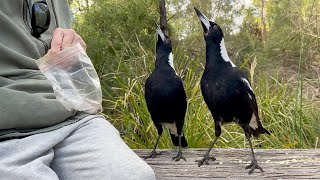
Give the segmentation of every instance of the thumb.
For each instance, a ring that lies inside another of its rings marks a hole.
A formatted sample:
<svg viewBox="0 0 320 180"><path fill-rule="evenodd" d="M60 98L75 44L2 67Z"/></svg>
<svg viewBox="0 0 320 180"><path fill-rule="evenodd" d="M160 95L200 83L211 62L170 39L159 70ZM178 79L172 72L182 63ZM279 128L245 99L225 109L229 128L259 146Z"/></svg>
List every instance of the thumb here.
<svg viewBox="0 0 320 180"><path fill-rule="evenodd" d="M51 48L50 53L56 53L60 51L61 51L62 45L63 36L63 32L61 28L58 28L54 31L51 43Z"/></svg>

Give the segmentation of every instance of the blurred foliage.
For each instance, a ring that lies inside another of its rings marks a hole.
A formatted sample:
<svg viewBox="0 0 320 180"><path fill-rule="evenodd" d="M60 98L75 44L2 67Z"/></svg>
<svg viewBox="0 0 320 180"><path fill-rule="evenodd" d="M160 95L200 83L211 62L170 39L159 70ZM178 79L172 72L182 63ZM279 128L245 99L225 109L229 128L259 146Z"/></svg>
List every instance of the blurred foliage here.
<svg viewBox="0 0 320 180"><path fill-rule="evenodd" d="M117 60L113 58L120 55L127 59L135 55L135 53L141 51L141 46L146 50L154 51L154 44L153 39L154 35L154 20L158 17L156 1L150 0L134 0L129 2L125 0L93 0L88 2L88 7L84 7L84 3L80 3L82 11L80 14L76 14L74 24L75 28L81 35L87 44L88 48L88 52L96 65L108 64L110 69L99 73L102 74L108 72L111 70L116 68L117 63L113 63ZM137 41L130 41L134 43L126 43L129 39L139 39L140 44L135 43ZM76 0L73 0L71 7L79 7L79 2L77 6ZM131 51L130 52L126 52L128 46Z"/></svg>

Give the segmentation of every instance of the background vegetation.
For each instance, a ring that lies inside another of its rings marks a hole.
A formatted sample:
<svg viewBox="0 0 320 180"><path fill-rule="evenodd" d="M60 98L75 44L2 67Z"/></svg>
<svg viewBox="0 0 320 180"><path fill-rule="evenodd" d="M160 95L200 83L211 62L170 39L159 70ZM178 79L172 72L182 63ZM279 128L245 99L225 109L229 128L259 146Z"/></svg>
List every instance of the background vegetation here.
<svg viewBox="0 0 320 180"><path fill-rule="evenodd" d="M257 99L261 117L265 127L273 134L269 136L262 136L254 141L255 147L268 148L317 148L320 134L320 0L200 0L167 0L168 22L170 29L169 33L174 45L174 62L176 70L183 80L188 99L188 108L185 120L184 130L190 147L207 147L214 137L214 126L212 117L202 98L199 84L205 61L204 41L202 28L193 9L195 5L222 27L225 33L225 39L229 55L235 64L248 74L251 80ZM157 133L146 107L143 90L145 80L154 68L155 46L156 37L153 20L159 20L158 1L150 0L69 0L74 16L74 26L88 45L87 51L95 65L101 80L104 96L104 114L118 129L128 145L133 148L151 148L157 137ZM241 148L246 147L246 142L241 128L234 124L223 126L221 139L215 147L226 147ZM165 131L159 144L159 148L173 148L168 132Z"/></svg>

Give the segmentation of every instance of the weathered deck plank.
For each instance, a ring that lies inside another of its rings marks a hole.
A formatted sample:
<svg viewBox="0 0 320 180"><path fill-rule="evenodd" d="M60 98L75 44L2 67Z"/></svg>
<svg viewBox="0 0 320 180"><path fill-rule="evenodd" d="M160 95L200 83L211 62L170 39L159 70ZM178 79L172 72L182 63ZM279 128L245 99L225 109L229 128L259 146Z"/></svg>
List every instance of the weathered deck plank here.
<svg viewBox="0 0 320 180"><path fill-rule="evenodd" d="M171 160L171 158L177 154L176 150L161 149L162 153L163 154L154 159L147 159L146 161L154 170L158 179L162 180L163 179L320 179L320 150L310 149L306 150L296 149L276 150L272 149L269 150L255 149L257 160L259 164L264 170L264 173L256 169L252 175L248 175L248 170L243 169L250 164L250 149L214 149L211 153L218 159L215 161L210 161L210 165L204 165L200 167L194 161L201 158L205 153L207 149L190 149L184 150L184 155L187 161L181 160L177 162ZM146 149L134 150L140 157L148 155L152 150Z"/></svg>

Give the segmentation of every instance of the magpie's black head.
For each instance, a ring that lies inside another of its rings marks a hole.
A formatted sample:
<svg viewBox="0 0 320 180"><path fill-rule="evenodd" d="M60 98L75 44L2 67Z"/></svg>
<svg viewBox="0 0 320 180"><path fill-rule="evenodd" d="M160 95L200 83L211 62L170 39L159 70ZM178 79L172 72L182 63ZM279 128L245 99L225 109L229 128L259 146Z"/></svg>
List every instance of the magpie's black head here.
<svg viewBox="0 0 320 180"><path fill-rule="evenodd" d="M157 36L156 53L158 53L160 51L164 53L166 53L167 51L168 54L172 52L172 46L171 41L169 37L163 33L163 32L160 28L158 24L155 21Z"/></svg>
<svg viewBox="0 0 320 180"><path fill-rule="evenodd" d="M214 43L220 43L224 36L222 30L219 25L214 22L209 20L198 8L194 7L195 11L196 11L197 15L199 18L203 27L204 33L204 37L207 43L213 42Z"/></svg>

